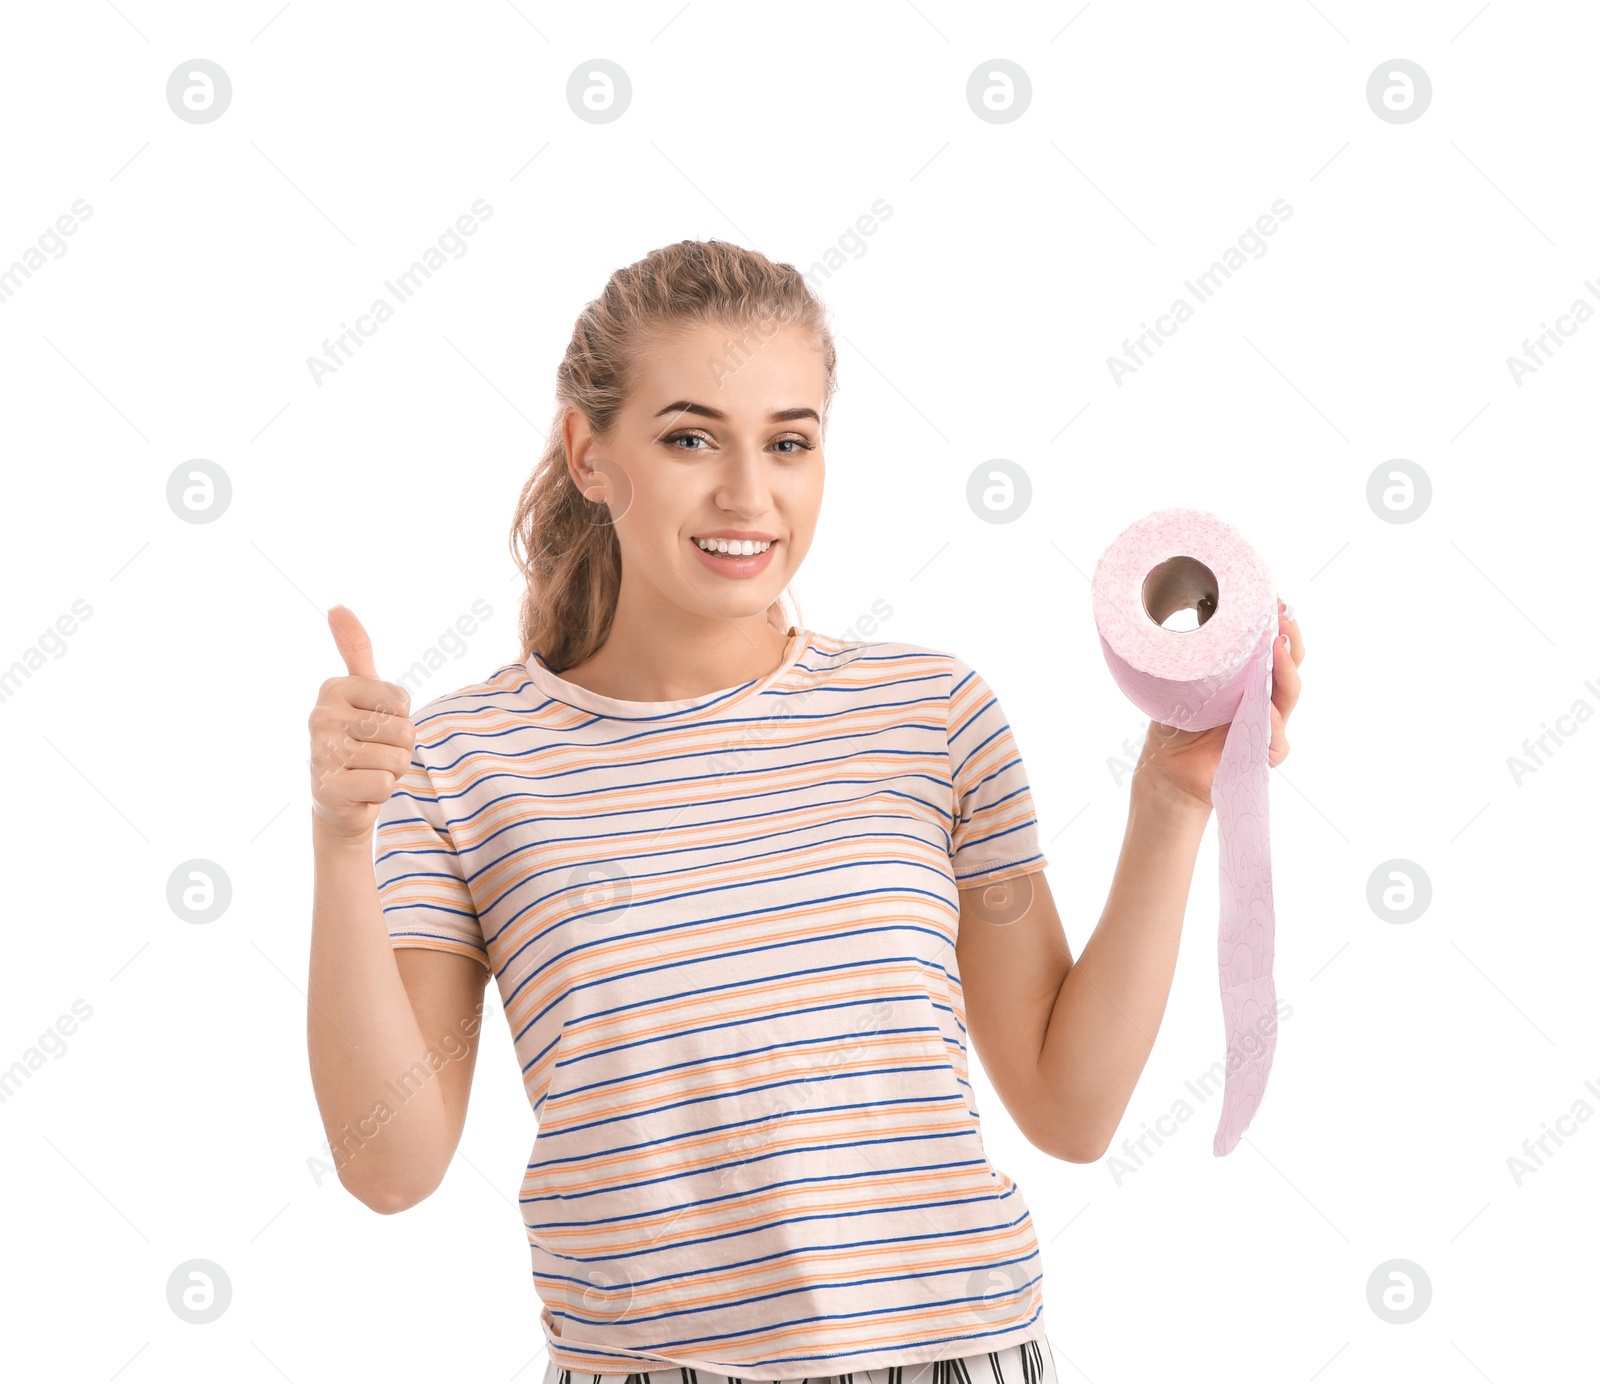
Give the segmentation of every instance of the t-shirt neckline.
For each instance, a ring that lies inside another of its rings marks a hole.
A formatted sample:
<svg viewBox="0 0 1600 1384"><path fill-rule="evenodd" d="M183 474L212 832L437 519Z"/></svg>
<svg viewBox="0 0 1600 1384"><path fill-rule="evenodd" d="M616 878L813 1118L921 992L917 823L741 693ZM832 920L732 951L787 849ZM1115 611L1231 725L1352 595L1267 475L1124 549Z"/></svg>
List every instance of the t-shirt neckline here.
<svg viewBox="0 0 1600 1384"><path fill-rule="evenodd" d="M546 696L570 706L597 714L623 719L649 719L713 706L719 711L738 704L765 691L782 678L797 662L809 639L809 630L791 624L783 655L777 667L763 677L689 698L655 701L619 699L602 695L567 680L550 670L536 650L524 660L524 668L535 687Z"/></svg>

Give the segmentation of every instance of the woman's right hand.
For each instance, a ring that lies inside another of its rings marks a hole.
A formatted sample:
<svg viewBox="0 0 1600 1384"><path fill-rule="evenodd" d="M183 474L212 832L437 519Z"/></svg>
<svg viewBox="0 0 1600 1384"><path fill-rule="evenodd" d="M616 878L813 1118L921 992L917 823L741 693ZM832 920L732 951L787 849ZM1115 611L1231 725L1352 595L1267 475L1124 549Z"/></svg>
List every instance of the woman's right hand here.
<svg viewBox="0 0 1600 1384"><path fill-rule="evenodd" d="M311 772L314 824L330 836L345 839L370 838L378 813L411 763L417 732L409 718L411 697L403 686L378 679L369 637L354 613L340 604L328 611L328 621L348 674L323 681L308 721L311 739Z"/></svg>

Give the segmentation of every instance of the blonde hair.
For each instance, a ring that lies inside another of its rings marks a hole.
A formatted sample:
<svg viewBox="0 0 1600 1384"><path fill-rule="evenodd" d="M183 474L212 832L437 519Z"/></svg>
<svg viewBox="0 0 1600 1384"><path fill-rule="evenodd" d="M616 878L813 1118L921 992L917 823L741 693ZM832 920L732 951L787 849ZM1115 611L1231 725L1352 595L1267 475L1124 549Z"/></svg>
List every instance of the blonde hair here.
<svg viewBox="0 0 1600 1384"><path fill-rule="evenodd" d="M582 310L557 373L555 419L544 452L521 490L511 530L511 551L527 581L518 618L522 660L536 649L548 667L558 673L588 659L605 641L621 587L621 550L605 504L584 497L569 471L561 421L568 406L577 406L599 438L609 437L627 400L642 355L683 327L705 324L728 325L736 337L752 326L769 336L779 323L810 331L823 355L826 374L823 421L836 389L836 353L824 306L795 267L728 242L684 240L658 249L612 274L601 293ZM795 601L788 589L766 610L767 622L782 631L799 620L798 604L791 620L783 600Z"/></svg>

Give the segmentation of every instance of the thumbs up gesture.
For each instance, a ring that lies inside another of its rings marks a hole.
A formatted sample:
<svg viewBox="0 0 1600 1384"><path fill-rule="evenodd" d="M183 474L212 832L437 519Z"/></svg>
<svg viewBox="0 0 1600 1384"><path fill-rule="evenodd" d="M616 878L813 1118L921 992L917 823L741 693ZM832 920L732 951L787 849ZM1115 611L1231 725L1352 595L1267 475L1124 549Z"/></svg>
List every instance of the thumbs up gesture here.
<svg viewBox="0 0 1600 1384"><path fill-rule="evenodd" d="M340 604L328 611L328 622L348 675L324 680L308 721L311 739L311 785L316 825L330 836L352 839L369 838L379 810L411 763L417 732L410 719L410 696L403 686L378 679L369 637L354 613Z"/></svg>

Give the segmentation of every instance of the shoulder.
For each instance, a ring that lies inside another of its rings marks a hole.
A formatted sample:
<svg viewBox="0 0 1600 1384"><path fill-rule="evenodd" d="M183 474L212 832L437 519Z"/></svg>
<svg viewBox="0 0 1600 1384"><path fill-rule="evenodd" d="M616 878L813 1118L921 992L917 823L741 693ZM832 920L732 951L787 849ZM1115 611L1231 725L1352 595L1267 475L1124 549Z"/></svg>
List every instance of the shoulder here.
<svg viewBox="0 0 1600 1384"><path fill-rule="evenodd" d="M816 675L838 675L854 683L904 684L914 682L939 683L940 695L948 695L953 683L970 670L955 653L912 642L839 637L813 633L798 663L802 668Z"/></svg>
<svg viewBox="0 0 1600 1384"><path fill-rule="evenodd" d="M956 652L916 642L833 637L814 634L799 663L812 685L875 693L873 700L877 705L887 698L901 704L916 703L932 711L935 703L946 721L969 718L994 700L994 692L980 674Z"/></svg>
<svg viewBox="0 0 1600 1384"><path fill-rule="evenodd" d="M438 693L419 703L414 699L411 719L417 730L418 747L434 748L453 738L478 734L501 714L519 707L519 698L529 685L528 673L521 662L512 662L501 666L482 679L446 692Z"/></svg>

